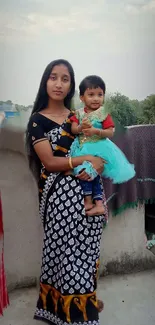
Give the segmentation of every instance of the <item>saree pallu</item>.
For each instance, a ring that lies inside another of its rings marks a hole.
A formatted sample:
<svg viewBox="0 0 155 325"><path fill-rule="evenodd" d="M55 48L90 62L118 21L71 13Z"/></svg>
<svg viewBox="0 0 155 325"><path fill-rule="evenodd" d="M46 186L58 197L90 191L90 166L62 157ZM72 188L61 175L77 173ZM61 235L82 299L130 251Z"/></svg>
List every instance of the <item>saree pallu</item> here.
<svg viewBox="0 0 155 325"><path fill-rule="evenodd" d="M3 315L3 309L7 307L9 303L8 295L7 290L6 284L6 280L4 266L4 237L2 217L2 209L1 196L0 199L0 316Z"/></svg>
<svg viewBox="0 0 155 325"><path fill-rule="evenodd" d="M46 177L45 174L40 185L40 213L44 227L44 235L43 254L40 284L40 293L34 318L43 320L55 325L99 325L98 307L96 295L97 277L99 265L100 249L100 243L104 220L104 216L87 217L85 214L83 194L78 180L72 176L65 176L61 174L51 174Z"/></svg>

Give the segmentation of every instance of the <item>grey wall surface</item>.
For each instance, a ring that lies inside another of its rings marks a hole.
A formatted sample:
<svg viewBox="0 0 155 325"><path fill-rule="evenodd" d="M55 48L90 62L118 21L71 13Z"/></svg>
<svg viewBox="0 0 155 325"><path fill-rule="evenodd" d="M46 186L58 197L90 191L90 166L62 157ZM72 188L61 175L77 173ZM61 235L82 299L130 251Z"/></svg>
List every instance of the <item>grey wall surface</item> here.
<svg viewBox="0 0 155 325"><path fill-rule="evenodd" d="M5 265L9 290L19 286L26 286L34 284L38 281L40 272L41 251L42 241L42 228L39 216L38 207L38 197L36 184L29 170L25 155L24 142L24 134L22 130L8 129L0 129L0 189L2 197L4 230L5 234ZM110 215L108 227L104 230L101 246L101 260L100 273L115 273L130 272L134 270L147 269L155 266L155 259L153 255L145 249L144 240L144 215L143 206L140 209L128 210L120 216L113 218Z"/></svg>

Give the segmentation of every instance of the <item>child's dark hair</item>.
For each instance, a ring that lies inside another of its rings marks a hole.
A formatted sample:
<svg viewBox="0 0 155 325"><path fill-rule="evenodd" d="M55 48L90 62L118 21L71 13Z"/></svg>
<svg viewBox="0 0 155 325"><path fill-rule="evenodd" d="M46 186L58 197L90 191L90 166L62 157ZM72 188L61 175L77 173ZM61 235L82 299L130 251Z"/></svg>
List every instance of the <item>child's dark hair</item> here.
<svg viewBox="0 0 155 325"><path fill-rule="evenodd" d="M79 86L80 96L83 96L86 90L89 89L93 89L93 88L95 89L100 87L103 91L105 95L106 87L106 86L104 82L101 77L95 75L91 75L86 77L82 80L82 81Z"/></svg>

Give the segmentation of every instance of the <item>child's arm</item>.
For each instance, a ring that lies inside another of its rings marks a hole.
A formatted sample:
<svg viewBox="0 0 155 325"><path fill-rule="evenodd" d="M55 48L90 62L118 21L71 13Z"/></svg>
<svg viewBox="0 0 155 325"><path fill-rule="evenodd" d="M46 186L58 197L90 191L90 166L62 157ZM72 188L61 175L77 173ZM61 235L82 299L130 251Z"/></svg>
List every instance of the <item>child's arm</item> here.
<svg viewBox="0 0 155 325"><path fill-rule="evenodd" d="M97 135L102 138L112 138L114 134L114 128L115 126L113 121L110 115L108 115L106 119L102 122L103 129L93 128L93 127L90 129L83 130L83 132L86 136L90 136Z"/></svg>
<svg viewBox="0 0 155 325"><path fill-rule="evenodd" d="M102 138L112 138L114 134L114 128L112 127L106 129L105 130L103 129L96 129L97 135L98 135Z"/></svg>
<svg viewBox="0 0 155 325"><path fill-rule="evenodd" d="M71 129L71 130L74 135L78 135L78 134L82 133L83 129L86 129L91 127L91 125L89 121L85 118L82 120L82 122L80 126L79 121L75 115L70 118L72 124Z"/></svg>
<svg viewBox="0 0 155 325"><path fill-rule="evenodd" d="M77 125L79 124L73 121L72 124L71 128L71 132L75 135L77 135L81 133L82 132L82 128L81 125Z"/></svg>
<svg viewBox="0 0 155 325"><path fill-rule="evenodd" d="M83 132L85 136L91 136L96 135L102 138L112 138L114 133L114 128L111 127L106 129L105 130L92 127L88 129L84 129Z"/></svg>
<svg viewBox="0 0 155 325"><path fill-rule="evenodd" d="M75 135L77 135L82 131L80 125L79 126L79 121L77 117L75 116L77 115L73 115L70 119L71 123L71 132Z"/></svg>

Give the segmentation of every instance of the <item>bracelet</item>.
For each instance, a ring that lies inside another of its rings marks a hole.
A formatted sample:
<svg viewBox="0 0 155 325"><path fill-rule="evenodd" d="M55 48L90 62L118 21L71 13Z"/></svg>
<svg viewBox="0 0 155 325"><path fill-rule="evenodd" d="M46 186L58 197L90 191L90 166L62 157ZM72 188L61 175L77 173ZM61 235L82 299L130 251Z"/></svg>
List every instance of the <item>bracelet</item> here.
<svg viewBox="0 0 155 325"><path fill-rule="evenodd" d="M99 129L99 136L102 137L102 131L103 130Z"/></svg>
<svg viewBox="0 0 155 325"><path fill-rule="evenodd" d="M74 168L72 163L72 159L73 158L69 157L69 166L72 170Z"/></svg>
<svg viewBox="0 0 155 325"><path fill-rule="evenodd" d="M82 129L81 130L81 125L78 125L77 130L78 128L78 133L81 133Z"/></svg>

